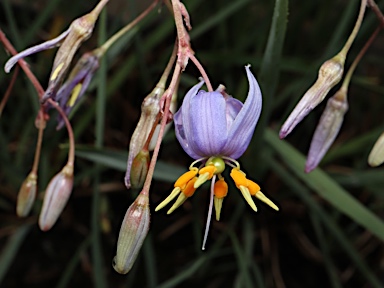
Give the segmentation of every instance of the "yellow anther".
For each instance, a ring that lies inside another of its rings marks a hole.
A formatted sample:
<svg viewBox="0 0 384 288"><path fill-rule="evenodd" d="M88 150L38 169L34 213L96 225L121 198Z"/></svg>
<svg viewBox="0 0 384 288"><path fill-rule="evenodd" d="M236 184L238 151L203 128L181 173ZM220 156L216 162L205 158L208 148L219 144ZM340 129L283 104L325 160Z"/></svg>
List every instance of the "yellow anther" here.
<svg viewBox="0 0 384 288"><path fill-rule="evenodd" d="M216 220L218 221L220 220L220 216L223 200L225 198L219 198L215 196L214 197L214 204L216 215Z"/></svg>
<svg viewBox="0 0 384 288"><path fill-rule="evenodd" d="M64 62L63 62L59 64L52 74L50 80L52 81L56 79L59 73L62 69L64 65Z"/></svg>
<svg viewBox="0 0 384 288"><path fill-rule="evenodd" d="M269 199L260 191L255 194L255 195L258 199L262 201L277 211L279 211L279 208Z"/></svg>
<svg viewBox="0 0 384 288"><path fill-rule="evenodd" d="M184 193L180 193L180 194L176 201L170 209L168 210L167 214L170 214L171 213L185 202L188 198Z"/></svg>
<svg viewBox="0 0 384 288"><path fill-rule="evenodd" d="M223 198L227 195L228 191L228 186L224 179L219 179L214 185L214 193L215 197L219 198Z"/></svg>
<svg viewBox="0 0 384 288"><path fill-rule="evenodd" d="M247 187L249 190L251 195L254 196L255 196L256 193L260 191L260 186L256 183L248 179L247 180L248 184Z"/></svg>
<svg viewBox="0 0 384 288"><path fill-rule="evenodd" d="M213 165L214 164L210 165L204 167L199 170L199 174L201 175L207 173L209 173L209 178L207 179L211 179L216 171L218 169Z"/></svg>
<svg viewBox="0 0 384 288"><path fill-rule="evenodd" d="M195 183L194 184L194 188L196 189L206 182L206 181L211 179L213 177L214 173L217 169L216 167L212 165L209 165L199 170L199 176Z"/></svg>
<svg viewBox="0 0 384 288"><path fill-rule="evenodd" d="M234 167L231 171L230 175L231 177L234 181L236 185L236 187L240 189L240 185L241 186L247 187L248 183L248 181L244 172L235 168Z"/></svg>
<svg viewBox="0 0 384 288"><path fill-rule="evenodd" d="M196 177L195 177L189 181L186 185L184 189L182 189L182 191L186 197L191 197L194 193L196 190L196 188L194 188L194 184L198 178Z"/></svg>
<svg viewBox="0 0 384 288"><path fill-rule="evenodd" d="M79 83L73 88L72 93L72 94L68 102L68 105L66 106L72 107L75 103L77 99L82 87L82 83Z"/></svg>
<svg viewBox="0 0 384 288"><path fill-rule="evenodd" d="M185 173L178 178L174 185L174 187L178 187L182 188L192 179L197 175L198 171L199 170L195 167L192 167L191 170Z"/></svg>
<svg viewBox="0 0 384 288"><path fill-rule="evenodd" d="M163 208L164 207L170 202L179 194L181 190L180 187L175 187L169 196L156 207L155 211L157 211Z"/></svg>
<svg viewBox="0 0 384 288"><path fill-rule="evenodd" d="M239 188L243 196L252 209L256 212L257 210L257 208L253 200L247 187L243 186L240 186Z"/></svg>

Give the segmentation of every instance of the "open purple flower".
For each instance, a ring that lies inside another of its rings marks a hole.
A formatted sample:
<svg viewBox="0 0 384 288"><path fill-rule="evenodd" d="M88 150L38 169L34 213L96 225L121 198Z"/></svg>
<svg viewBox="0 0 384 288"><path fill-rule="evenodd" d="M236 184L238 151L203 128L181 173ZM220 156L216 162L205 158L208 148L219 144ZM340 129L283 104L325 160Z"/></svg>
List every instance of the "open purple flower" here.
<svg viewBox="0 0 384 288"><path fill-rule="evenodd" d="M244 153L250 142L261 112L262 102L262 96L259 86L248 66L245 66L250 87L247 98L244 104L238 100L226 94L221 86L213 92L198 91L205 82L202 81L190 89L186 95L180 108L174 117L176 136L182 147L189 156L196 160L191 165L188 172L184 174L176 181L172 193L155 209L158 211L179 195L176 201L168 212L168 215L185 202L187 198L192 196L197 188L212 178L210 203L203 245L204 249L214 202L216 212L216 219L219 220L223 199L227 194L228 187L221 174L227 165L232 167L231 177L252 209L258 211L251 197L255 196L278 211L278 207L274 204L260 191L260 187L254 182L246 178L245 173L240 170L240 165L236 160ZM193 166L199 162L204 166L200 169Z"/></svg>

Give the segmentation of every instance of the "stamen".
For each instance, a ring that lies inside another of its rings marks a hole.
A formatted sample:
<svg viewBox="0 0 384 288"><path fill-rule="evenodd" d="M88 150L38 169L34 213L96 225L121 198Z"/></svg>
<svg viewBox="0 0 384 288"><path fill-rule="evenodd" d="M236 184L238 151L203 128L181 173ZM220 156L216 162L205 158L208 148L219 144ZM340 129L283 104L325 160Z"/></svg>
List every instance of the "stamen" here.
<svg viewBox="0 0 384 288"><path fill-rule="evenodd" d="M175 187L169 196L156 207L155 211L157 211L163 208L164 207L170 202L179 194L181 190L180 187Z"/></svg>
<svg viewBox="0 0 384 288"><path fill-rule="evenodd" d="M211 220L213 203L214 193L214 184L216 179L216 175L214 175L211 184L211 191L209 208L208 213L206 224L205 232L203 241L202 250L205 250L205 246L209 230L209 228Z"/></svg>
<svg viewBox="0 0 384 288"><path fill-rule="evenodd" d="M196 176L198 172L198 168L194 167L192 167L190 169L192 170L185 173L178 178L174 185L174 187L178 187L182 188L192 179Z"/></svg>
<svg viewBox="0 0 384 288"><path fill-rule="evenodd" d="M240 170L240 166L239 162L238 162L235 160L229 157L223 156L220 157L222 158L233 163L235 165L232 165L228 163L228 164L234 168L237 168L237 170Z"/></svg>
<svg viewBox="0 0 384 288"><path fill-rule="evenodd" d="M221 210L223 201L223 198L227 195L228 191L228 186L223 177L219 174L218 177L220 178L214 185L214 195L215 195L214 199L214 203L216 215L216 220L219 221L220 219Z"/></svg>
<svg viewBox="0 0 384 288"><path fill-rule="evenodd" d="M171 214L174 210L181 206L188 198L184 193L180 193L180 194L176 201L173 205L167 212L167 214Z"/></svg>
<svg viewBox="0 0 384 288"><path fill-rule="evenodd" d="M214 203L216 215L216 220L219 221L220 219L221 210L223 201L224 198L217 198L215 195L214 198Z"/></svg>
<svg viewBox="0 0 384 288"><path fill-rule="evenodd" d="M234 181L236 185L236 187L240 189L240 185L241 186L247 187L248 183L248 181L246 177L245 173L240 170L237 170L235 167L233 170L232 168L230 175L231 177Z"/></svg>
<svg viewBox="0 0 384 288"><path fill-rule="evenodd" d="M248 179L247 180L248 184L247 186L249 190L251 195L254 196L255 196L256 193L260 191L260 186L256 183Z"/></svg>
<svg viewBox="0 0 384 288"><path fill-rule="evenodd" d="M262 201L277 211L279 211L279 208L269 199L260 191L255 194L255 195L258 199Z"/></svg>
<svg viewBox="0 0 384 288"><path fill-rule="evenodd" d="M190 180L182 191L182 194L183 192L185 196L190 197L193 195L196 190L196 188L194 188L194 184L198 178L196 177L194 177L194 178Z"/></svg>
<svg viewBox="0 0 384 288"><path fill-rule="evenodd" d="M200 162L208 158L209 157L205 157L198 159L193 162L190 166L189 168L190 170L194 169L198 169L197 168L193 167L196 163Z"/></svg>
<svg viewBox="0 0 384 288"><path fill-rule="evenodd" d="M214 195L218 198L223 198L227 195L228 191L228 186L223 177L222 179L218 180L214 185Z"/></svg>
<svg viewBox="0 0 384 288"><path fill-rule="evenodd" d="M247 187L243 186L240 186L239 188L243 196L252 209L256 212L257 212L257 208L253 200Z"/></svg>
<svg viewBox="0 0 384 288"><path fill-rule="evenodd" d="M208 165L210 166L203 167L203 168L199 170L199 174L200 174L197 180L194 185L194 189L195 187L196 189L206 182L206 181L211 179L214 175L214 174L217 170L217 168L213 165Z"/></svg>

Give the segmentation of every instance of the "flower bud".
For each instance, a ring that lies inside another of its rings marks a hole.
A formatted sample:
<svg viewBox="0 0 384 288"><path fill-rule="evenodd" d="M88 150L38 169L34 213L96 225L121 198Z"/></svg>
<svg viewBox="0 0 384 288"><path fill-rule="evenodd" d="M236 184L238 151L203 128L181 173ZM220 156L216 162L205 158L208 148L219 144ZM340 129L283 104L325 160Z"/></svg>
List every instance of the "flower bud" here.
<svg viewBox="0 0 384 288"><path fill-rule="evenodd" d="M128 209L123 220L119 234L117 246L117 252L112 264L115 271L121 274L127 274L131 269L137 257L149 229L150 215L148 195L143 194L141 193Z"/></svg>
<svg viewBox="0 0 384 288"><path fill-rule="evenodd" d="M132 163L131 176L131 182L132 188L138 189L142 188L147 175L150 159L149 155L149 151L146 149L142 149L139 153L134 159Z"/></svg>
<svg viewBox="0 0 384 288"><path fill-rule="evenodd" d="M328 100L327 105L322 115L313 137L311 143L306 163L305 172L310 172L317 167L320 162L327 151L334 141L338 133L343 122L344 116L348 108L346 93L346 89L342 88L337 91L335 95Z"/></svg>
<svg viewBox="0 0 384 288"><path fill-rule="evenodd" d="M28 215L34 203L36 197L37 183L37 175L33 172L31 172L23 182L18 194L16 211L18 216L20 217L24 217Z"/></svg>
<svg viewBox="0 0 384 288"><path fill-rule="evenodd" d="M371 151L368 158L368 162L370 166L375 167L381 165L384 161L384 133L382 133L379 138L378 138Z"/></svg>
<svg viewBox="0 0 384 288"><path fill-rule="evenodd" d="M67 164L49 183L45 193L43 204L39 219L39 226L42 231L48 231L54 225L65 206L67 202L72 191L73 185L73 165Z"/></svg>
<svg viewBox="0 0 384 288"><path fill-rule="evenodd" d="M130 180L132 164L133 160L143 148L154 125L157 118L157 116L160 111L160 99L164 92L164 88L160 87L155 87L151 93L145 98L141 106L141 115L139 121L133 134L130 141L128 158L127 161L127 167L125 177L125 184L128 190L131 186L131 178Z"/></svg>
<svg viewBox="0 0 384 288"><path fill-rule="evenodd" d="M294 129L297 124L301 122L303 118L307 116L317 105L321 103L328 93L341 79L343 74L345 58L344 54L340 53L323 63L319 70L318 75L317 81L313 85L305 94L299 102L291 113L288 118L283 125L280 131L279 135L281 139L284 138Z"/></svg>

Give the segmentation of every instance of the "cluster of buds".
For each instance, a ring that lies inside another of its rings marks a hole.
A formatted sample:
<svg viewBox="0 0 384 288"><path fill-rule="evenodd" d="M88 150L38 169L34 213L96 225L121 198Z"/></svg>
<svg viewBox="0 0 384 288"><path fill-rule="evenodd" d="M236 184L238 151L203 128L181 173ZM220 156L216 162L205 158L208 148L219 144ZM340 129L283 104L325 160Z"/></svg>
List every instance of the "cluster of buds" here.
<svg viewBox="0 0 384 288"><path fill-rule="evenodd" d="M367 0L362 0L357 21L352 32L341 51L335 56L323 63L318 72L318 79L308 91L303 96L282 126L279 134L281 139L286 137L311 111L323 101L331 89L340 82L343 76L345 60L349 50L360 28L367 4ZM375 38L382 26L380 26L375 31L356 57L344 78L341 88L329 99L315 131L310 146L305 167L307 173L316 168L336 138L339 132L349 105L347 98L349 84L353 73L357 65L364 54ZM369 163L373 166L384 161L383 153L379 153L381 148L380 141L378 141L371 153L369 159ZM380 160L380 154L383 159L383 161Z"/></svg>

